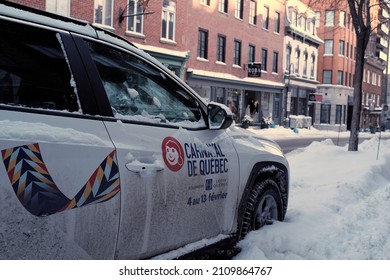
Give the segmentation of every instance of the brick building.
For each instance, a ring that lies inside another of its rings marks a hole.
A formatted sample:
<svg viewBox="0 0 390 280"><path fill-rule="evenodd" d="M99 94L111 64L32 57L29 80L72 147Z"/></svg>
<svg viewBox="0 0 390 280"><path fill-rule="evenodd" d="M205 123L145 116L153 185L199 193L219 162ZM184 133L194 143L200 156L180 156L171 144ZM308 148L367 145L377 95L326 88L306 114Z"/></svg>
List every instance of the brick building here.
<svg viewBox="0 0 390 280"><path fill-rule="evenodd" d="M136 0L59 0L11 0L14 2L55 13L80 19L85 20L121 36L153 55L178 75L183 78L185 72L184 67L189 56L189 52L185 42L185 27L187 20L185 16L187 12L187 1L158 1L152 0L148 1Z"/></svg>
<svg viewBox="0 0 390 280"><path fill-rule="evenodd" d="M320 114L314 121L314 126L319 129L342 130L346 130L348 121L347 117L351 115L352 110L353 82L353 77L355 70L355 63L356 37L348 10L347 6L342 7L334 6L335 2L329 1L324 1L321 3L313 4L311 8L315 10L316 18L317 34L324 42L319 48L318 70L317 77L320 83L317 87L317 95L321 97L321 102L314 106L320 107Z"/></svg>
<svg viewBox="0 0 390 280"><path fill-rule="evenodd" d="M371 127L380 125L382 121L382 108L384 104L386 104L387 87L386 78L389 47L389 4L385 3L379 4L379 0L372 0L371 3L372 6L371 15L373 31L372 31L365 55L365 63L363 75L362 117L361 124L361 129L367 130Z"/></svg>
<svg viewBox="0 0 390 280"><path fill-rule="evenodd" d="M118 0L86 0L82 1L70 0L12 0L16 2L52 12L86 20L118 34L126 38L158 59L192 86L204 98L226 104L233 109L239 122L247 113L249 101L253 100L258 106L251 116L258 122L262 116L272 118L275 123L281 122L282 101L285 90L283 75L283 48L285 5L283 0L275 0L271 3L264 0L244 0L234 1L222 0L216 1L200 0L175 1L171 0L151 1L139 0L134 1Z"/></svg>
<svg viewBox="0 0 390 280"><path fill-rule="evenodd" d="M187 13L188 23L186 27L186 34L187 46L191 53L188 63L187 80L192 87L205 98L230 105L238 116L238 121L245 115L251 115L257 123L262 116L271 118L278 124L281 120L281 109L284 90L283 77L283 47L285 7L283 1L273 1L272 5L265 1L243 1L187 1L190 5ZM257 109L253 113L248 111L248 105L252 99L256 103ZM255 68L260 65L260 69Z"/></svg>
<svg viewBox="0 0 390 280"><path fill-rule="evenodd" d="M315 120L314 124L316 128L322 129L343 130L349 129L353 106L353 84L355 69L356 37L347 1L314 1L305 0L316 13L317 21L317 33L324 42L319 48L318 73L318 79L320 83L317 88L317 92L322 98L320 113L320 118ZM371 34L370 42L366 50L362 91L362 107L360 128L364 130L379 123L380 112L385 92L382 81L384 77L385 63L388 51L388 23L379 25L381 19L388 18L380 5L376 5L373 0L371 4L371 17L378 20L372 22L372 26L379 26Z"/></svg>
<svg viewBox="0 0 390 280"><path fill-rule="evenodd" d="M120 0L11 0L16 2L52 12L86 20L118 34L129 40L158 59L196 90L205 99L221 102L231 107L239 122L248 113L248 105L251 99L257 103L257 110L251 115L257 123L262 116L271 118L275 123L282 123L285 118L291 115L310 115L315 127L321 129L348 130L353 103L353 83L355 68L356 39L347 2L343 6L342 1L276 0L271 1L261 0ZM373 33L366 54L362 99L363 107L361 128L365 129L379 121L378 111L387 98L387 82L383 75L389 47L389 23L379 25ZM373 25L389 18L388 6L372 5Z"/></svg>

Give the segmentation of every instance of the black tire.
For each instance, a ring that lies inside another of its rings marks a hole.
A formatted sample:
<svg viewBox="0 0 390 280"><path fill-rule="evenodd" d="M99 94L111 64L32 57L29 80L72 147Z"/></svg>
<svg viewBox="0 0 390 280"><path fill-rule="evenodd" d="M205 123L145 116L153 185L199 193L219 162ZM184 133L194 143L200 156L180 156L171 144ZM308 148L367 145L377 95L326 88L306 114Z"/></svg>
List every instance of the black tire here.
<svg viewBox="0 0 390 280"><path fill-rule="evenodd" d="M252 189L247 200L242 222L240 238L242 238L251 231L259 229L266 225L272 224L273 220L283 221L283 206L282 199L280 193L278 189L278 185L271 179L267 179L256 183Z"/></svg>

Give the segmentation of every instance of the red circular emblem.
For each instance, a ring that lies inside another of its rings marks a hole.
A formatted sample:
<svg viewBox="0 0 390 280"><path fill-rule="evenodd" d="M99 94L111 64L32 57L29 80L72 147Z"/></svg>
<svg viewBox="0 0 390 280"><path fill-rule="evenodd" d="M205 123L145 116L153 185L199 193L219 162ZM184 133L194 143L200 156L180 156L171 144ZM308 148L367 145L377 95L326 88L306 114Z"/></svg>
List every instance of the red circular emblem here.
<svg viewBox="0 0 390 280"><path fill-rule="evenodd" d="M182 167L184 163L184 151L180 143L175 138L171 137L167 137L163 140L162 145L162 152L164 161L166 165L170 170L175 172L179 171Z"/></svg>

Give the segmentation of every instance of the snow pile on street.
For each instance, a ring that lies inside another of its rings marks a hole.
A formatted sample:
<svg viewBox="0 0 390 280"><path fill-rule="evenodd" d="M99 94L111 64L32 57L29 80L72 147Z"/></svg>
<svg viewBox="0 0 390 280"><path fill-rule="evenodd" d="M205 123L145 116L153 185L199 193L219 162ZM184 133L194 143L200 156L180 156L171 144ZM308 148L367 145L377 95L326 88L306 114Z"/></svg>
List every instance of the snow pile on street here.
<svg viewBox="0 0 390 280"><path fill-rule="evenodd" d="M390 140L380 140L378 133L359 145L359 152L348 152L348 146L341 147L334 145L330 139L319 142L313 142L310 146L290 152L286 156L289 161L291 170L290 184L290 199L285 222L276 222L272 225L251 233L238 244L242 250L234 259L238 260L249 259L292 260L347 260L390 259L390 188ZM272 130L256 132L263 135ZM286 134L291 132L285 129Z"/></svg>
<svg viewBox="0 0 390 280"><path fill-rule="evenodd" d="M255 127L249 127L247 130L260 135L266 136L273 139L277 139L281 137L285 139L286 138L291 138L314 137L349 137L350 131L341 131L323 130L319 130L313 127L309 129L287 129L281 126L277 126L274 128L264 129L260 129L254 126ZM368 133L362 133L358 136L365 138L369 138L371 135Z"/></svg>

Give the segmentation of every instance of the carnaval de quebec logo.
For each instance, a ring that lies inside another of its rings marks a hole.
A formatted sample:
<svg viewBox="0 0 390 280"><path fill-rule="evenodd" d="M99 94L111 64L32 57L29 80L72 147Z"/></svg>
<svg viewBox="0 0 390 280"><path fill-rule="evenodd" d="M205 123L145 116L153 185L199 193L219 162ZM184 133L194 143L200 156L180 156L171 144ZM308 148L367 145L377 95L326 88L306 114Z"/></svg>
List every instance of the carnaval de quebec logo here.
<svg viewBox="0 0 390 280"><path fill-rule="evenodd" d="M183 147L177 139L169 136L162 141L162 153L165 164L171 171L176 172L182 169L183 165L187 164L188 177L204 176L223 173L227 173L229 169L229 162L220 145L216 143L184 143Z"/></svg>
<svg viewBox="0 0 390 280"><path fill-rule="evenodd" d="M171 137L167 137L163 140L162 144L162 148L163 158L166 165L170 170L176 172L180 170L184 164L184 152L183 148L179 142L175 138Z"/></svg>

